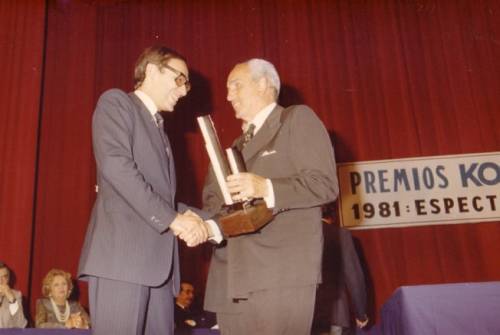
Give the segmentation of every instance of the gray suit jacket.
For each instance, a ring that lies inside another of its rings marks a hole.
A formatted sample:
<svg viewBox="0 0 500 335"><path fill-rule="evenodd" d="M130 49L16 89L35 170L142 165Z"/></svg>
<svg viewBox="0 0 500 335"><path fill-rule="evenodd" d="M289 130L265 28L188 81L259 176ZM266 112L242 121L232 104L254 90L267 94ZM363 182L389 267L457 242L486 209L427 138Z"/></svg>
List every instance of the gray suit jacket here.
<svg viewBox="0 0 500 335"><path fill-rule="evenodd" d="M10 314L9 304L7 298L4 296L0 296L0 328L25 328L27 324L27 321L24 315L22 303L22 296L20 292L16 290L12 290L18 305L19 306L17 312L13 315Z"/></svg>
<svg viewBox="0 0 500 335"><path fill-rule="evenodd" d="M257 233L245 235L228 239L226 246L216 248L212 258L208 278L205 300L205 308L210 311L223 312L238 312L238 304L233 304L231 299L246 297L251 292L264 289L312 285L321 281L321 260L323 245L323 237L320 206L334 200L338 193L338 186L333 149L327 132L323 124L311 109L306 106L300 105L284 108L278 105L268 117L263 126L250 142L246 145L242 152L248 171L270 179L273 185L275 197L274 219ZM203 197L205 209L215 212L222 206L223 200L213 174L209 174L204 190Z"/></svg>
<svg viewBox="0 0 500 335"><path fill-rule="evenodd" d="M173 272L174 280L174 290L178 290L179 278L177 240L168 228L176 215L175 195L176 183L173 160L168 139L165 147L160 133L150 113L134 93L127 94L117 88L102 93L93 116L92 131L94 152L97 168L98 193L91 216L80 260L79 276L93 276L134 283L147 286L158 286L164 283Z"/></svg>

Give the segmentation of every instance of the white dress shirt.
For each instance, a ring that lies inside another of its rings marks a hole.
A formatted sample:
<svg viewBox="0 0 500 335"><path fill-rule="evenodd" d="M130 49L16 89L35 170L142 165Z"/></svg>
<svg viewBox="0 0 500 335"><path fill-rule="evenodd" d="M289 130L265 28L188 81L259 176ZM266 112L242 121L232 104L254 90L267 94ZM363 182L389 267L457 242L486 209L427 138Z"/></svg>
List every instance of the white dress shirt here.
<svg viewBox="0 0 500 335"><path fill-rule="evenodd" d="M155 115L158 111L158 109L153 101L147 94L142 91L138 89L134 91L134 93L144 104L149 112L150 112L155 123L156 125L156 120Z"/></svg>

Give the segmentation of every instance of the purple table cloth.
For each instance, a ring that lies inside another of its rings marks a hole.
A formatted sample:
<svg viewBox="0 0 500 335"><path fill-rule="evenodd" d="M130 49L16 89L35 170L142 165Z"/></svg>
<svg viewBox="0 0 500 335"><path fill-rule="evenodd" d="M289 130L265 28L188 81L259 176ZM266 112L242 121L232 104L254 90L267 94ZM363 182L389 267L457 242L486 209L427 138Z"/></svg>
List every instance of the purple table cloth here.
<svg viewBox="0 0 500 335"><path fill-rule="evenodd" d="M0 335L91 335L90 330L86 330L74 329L71 330L67 329L45 329L28 328L24 329L0 329Z"/></svg>
<svg viewBox="0 0 500 335"><path fill-rule="evenodd" d="M28 328L24 329L0 329L0 335L91 335L90 330L80 330L72 329L74 330L56 329L43 329ZM202 329L195 329L193 330L184 332L182 331L176 331L176 335L218 335L220 334L218 330Z"/></svg>
<svg viewBox="0 0 500 335"><path fill-rule="evenodd" d="M383 306L381 312L381 332L385 335L492 335L500 335L500 282L486 282L484 283L468 283L410 286L403 286L397 289L391 297Z"/></svg>

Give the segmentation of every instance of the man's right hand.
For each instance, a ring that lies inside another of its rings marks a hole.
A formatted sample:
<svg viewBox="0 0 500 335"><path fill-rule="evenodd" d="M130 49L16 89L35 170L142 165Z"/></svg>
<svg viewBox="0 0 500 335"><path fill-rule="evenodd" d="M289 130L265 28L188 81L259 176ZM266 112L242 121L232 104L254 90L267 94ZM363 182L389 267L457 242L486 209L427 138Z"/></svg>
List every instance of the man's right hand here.
<svg viewBox="0 0 500 335"><path fill-rule="evenodd" d="M170 227L175 235L184 240L189 247L193 247L200 244L204 242L208 239L209 235L209 229L204 221L197 215L193 212L189 211L184 214L178 214L174 220L170 225Z"/></svg>
<svg viewBox="0 0 500 335"><path fill-rule="evenodd" d="M363 328L367 325L369 320L367 316L365 315L364 319L362 320L356 318L356 323L357 327L361 329L362 328Z"/></svg>
<svg viewBox="0 0 500 335"><path fill-rule="evenodd" d="M0 296L5 296L8 300L10 302L16 299L9 285L7 284L0 284Z"/></svg>

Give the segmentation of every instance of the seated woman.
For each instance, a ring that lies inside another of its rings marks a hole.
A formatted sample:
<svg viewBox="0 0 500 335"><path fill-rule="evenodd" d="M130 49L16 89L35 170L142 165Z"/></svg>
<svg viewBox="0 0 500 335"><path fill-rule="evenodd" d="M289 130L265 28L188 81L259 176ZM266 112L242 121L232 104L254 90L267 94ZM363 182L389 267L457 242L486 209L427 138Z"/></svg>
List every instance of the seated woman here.
<svg viewBox="0 0 500 335"><path fill-rule="evenodd" d="M70 273L57 269L53 269L48 272L43 281L42 290L43 298L37 300L36 309L36 314L35 323L37 328L71 328L88 329L90 325L89 316L79 302L75 301L67 301L70 295L73 287Z"/></svg>

